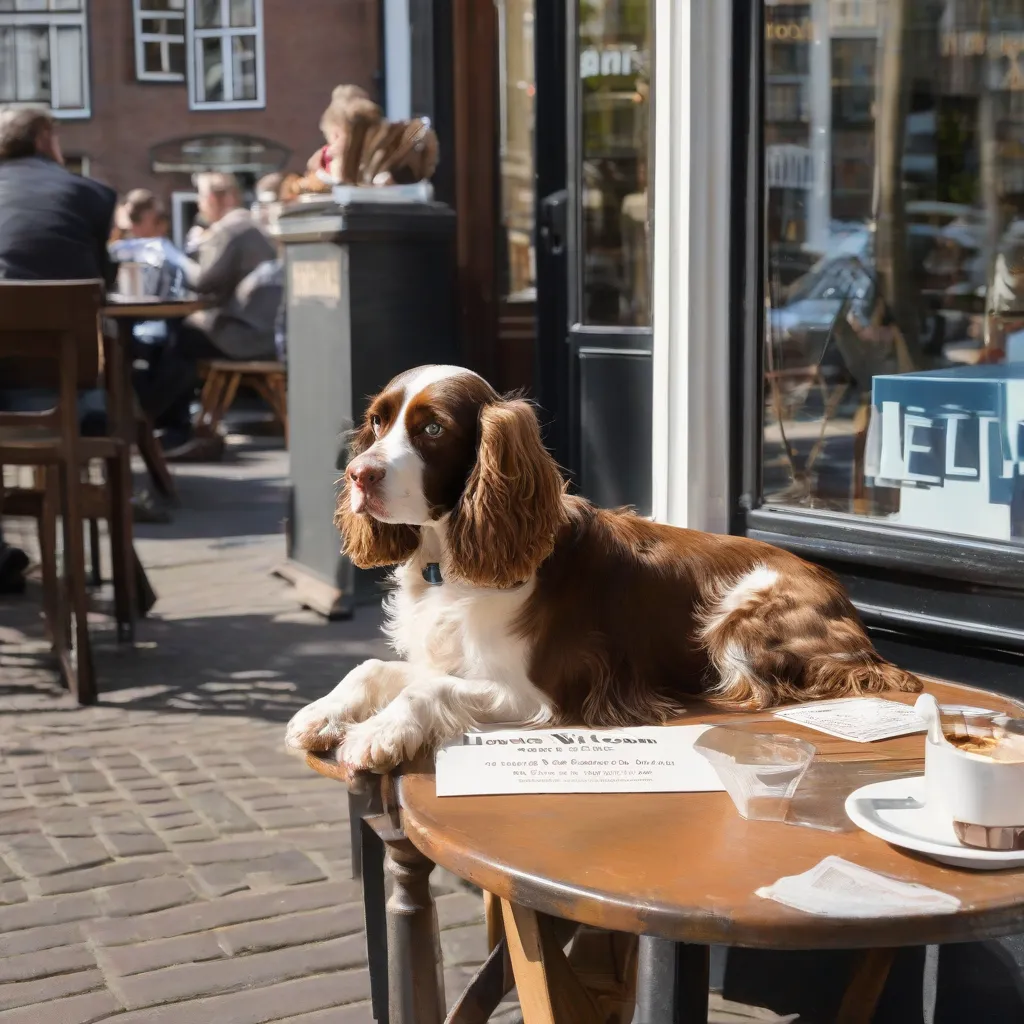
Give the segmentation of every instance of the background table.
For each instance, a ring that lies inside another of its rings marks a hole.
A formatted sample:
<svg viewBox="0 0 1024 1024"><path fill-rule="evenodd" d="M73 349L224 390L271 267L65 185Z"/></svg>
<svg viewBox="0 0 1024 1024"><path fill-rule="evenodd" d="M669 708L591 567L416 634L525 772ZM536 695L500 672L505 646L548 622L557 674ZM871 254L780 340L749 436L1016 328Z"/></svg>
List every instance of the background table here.
<svg viewBox="0 0 1024 1024"><path fill-rule="evenodd" d="M108 380L108 388L115 397L114 407L122 410L119 422L109 424L109 429L126 442L126 451L130 452L132 444L137 445L154 484L166 499L174 496L173 480L152 432L152 426L144 416L140 427L135 410L137 406L132 385L132 354L133 330L136 323L154 320L180 320L206 307L208 303L195 299L168 300L164 299L130 298L110 293L101 315L117 322L116 335L109 336L104 332L104 365ZM132 546L135 598L140 613L145 616L155 603L156 597L140 562ZM130 463L126 455L121 471L125 476L125 485L130 486Z"/></svg>
<svg viewBox="0 0 1024 1024"><path fill-rule="evenodd" d="M396 781L401 824L408 841L429 861L418 869L406 850L402 855L406 880L437 863L511 905L600 928L649 936L675 944L644 943L641 948L637 1022L707 1019L707 946L717 944L779 949L879 949L990 938L1021 931L1024 917L1024 871L972 872L946 867L893 847L861 831L836 833L741 818L726 793L491 796L437 798L431 764L408 767ZM879 920L822 918L802 913L754 895L758 888L809 869L832 854L874 870L958 896L963 907L956 914ZM726 715L699 704L680 724L764 721L764 731L784 732L810 740L823 758L885 760L904 771L923 766L923 733L865 745L839 740L766 715ZM1021 707L1005 697L937 681L926 686L942 703L972 705L1021 713ZM323 774L337 775L339 766L311 757L309 762ZM690 1016L667 1016L669 1006L682 999ZM422 963L394 964L393 970L427 972ZM912 704L915 696L896 694L891 697ZM433 1021L429 1014L397 1019Z"/></svg>

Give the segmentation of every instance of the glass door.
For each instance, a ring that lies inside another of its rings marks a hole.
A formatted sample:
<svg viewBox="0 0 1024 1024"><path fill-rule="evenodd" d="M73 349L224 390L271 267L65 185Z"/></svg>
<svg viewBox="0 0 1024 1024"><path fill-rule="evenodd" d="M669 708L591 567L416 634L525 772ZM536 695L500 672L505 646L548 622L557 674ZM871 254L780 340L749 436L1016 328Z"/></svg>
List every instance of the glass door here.
<svg viewBox="0 0 1024 1024"><path fill-rule="evenodd" d="M569 92L567 221L568 263L567 272L569 429L568 445L580 491L601 506L633 505L645 515L651 511L652 342L650 272L650 151L653 13L650 0L570 0Z"/></svg>

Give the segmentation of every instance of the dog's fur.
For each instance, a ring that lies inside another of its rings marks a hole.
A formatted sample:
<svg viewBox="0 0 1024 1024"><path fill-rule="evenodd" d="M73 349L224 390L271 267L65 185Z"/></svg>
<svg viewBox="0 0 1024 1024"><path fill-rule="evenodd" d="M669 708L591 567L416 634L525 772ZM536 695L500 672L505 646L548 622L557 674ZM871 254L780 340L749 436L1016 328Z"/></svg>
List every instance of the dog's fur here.
<svg viewBox="0 0 1024 1024"><path fill-rule="evenodd" d="M338 758L354 769L385 769L478 725L559 723L604 726L658 723L681 713L684 697L700 695L727 709L759 709L791 701L921 689L917 678L883 660L874 649L848 597L832 574L768 544L660 525L628 511L606 511L567 494L558 467L543 446L535 413L526 401L501 398L476 374L454 367L423 367L398 376L371 404L355 442L336 513L346 552L359 567L395 566L395 588L387 600L385 628L400 661L368 661L351 671L331 693L300 711L289 724L286 742L298 751L338 748ZM422 575L429 563L438 563L444 584L431 586Z"/></svg>

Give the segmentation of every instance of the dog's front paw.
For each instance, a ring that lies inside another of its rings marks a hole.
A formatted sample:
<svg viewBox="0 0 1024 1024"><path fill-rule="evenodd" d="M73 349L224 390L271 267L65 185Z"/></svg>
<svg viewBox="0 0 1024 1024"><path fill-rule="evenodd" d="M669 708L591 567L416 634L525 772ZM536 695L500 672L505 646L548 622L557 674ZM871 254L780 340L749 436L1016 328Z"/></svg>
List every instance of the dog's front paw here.
<svg viewBox="0 0 1024 1024"><path fill-rule="evenodd" d="M343 713L345 708L327 696L308 705L294 715L288 724L285 737L286 746L291 750L299 752L323 752L338 746L344 736L347 724Z"/></svg>
<svg viewBox="0 0 1024 1024"><path fill-rule="evenodd" d="M354 771L386 772L404 761L413 758L425 744L425 735L422 727L408 707L398 704L393 704L364 722L348 728L337 759Z"/></svg>
<svg viewBox="0 0 1024 1024"><path fill-rule="evenodd" d="M331 693L308 705L294 715L287 727L285 741L289 749L302 752L311 751L322 752L338 746L350 724L362 720L372 712L371 689L384 663L377 659L369 659L351 670Z"/></svg>

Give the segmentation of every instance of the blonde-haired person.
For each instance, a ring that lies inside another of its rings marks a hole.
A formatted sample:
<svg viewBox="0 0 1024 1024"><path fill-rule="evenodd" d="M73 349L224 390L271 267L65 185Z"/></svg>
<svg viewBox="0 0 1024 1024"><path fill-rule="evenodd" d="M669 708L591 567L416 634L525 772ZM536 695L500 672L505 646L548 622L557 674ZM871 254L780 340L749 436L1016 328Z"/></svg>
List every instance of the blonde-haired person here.
<svg viewBox="0 0 1024 1024"><path fill-rule="evenodd" d="M307 164L307 173L318 177L326 183L341 182L346 179L344 161L349 146L358 127L365 129L380 124L383 114L379 106L372 101L365 90L355 85L339 85L333 90L331 102L320 119L320 129L327 143L313 155Z"/></svg>

